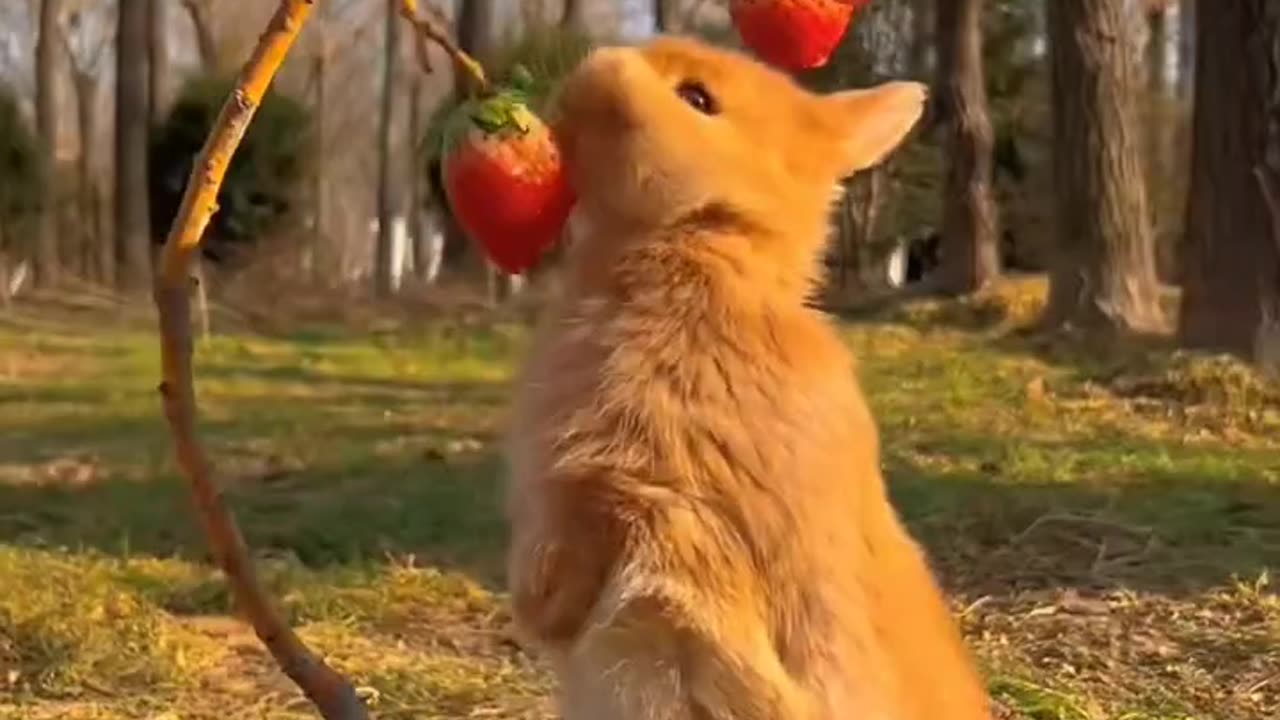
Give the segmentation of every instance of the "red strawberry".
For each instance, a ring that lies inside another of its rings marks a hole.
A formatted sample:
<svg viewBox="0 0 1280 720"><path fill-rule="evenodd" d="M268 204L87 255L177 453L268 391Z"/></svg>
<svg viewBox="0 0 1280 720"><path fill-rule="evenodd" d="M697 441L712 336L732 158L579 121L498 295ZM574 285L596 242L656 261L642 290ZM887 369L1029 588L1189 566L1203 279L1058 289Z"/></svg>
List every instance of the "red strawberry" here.
<svg viewBox="0 0 1280 720"><path fill-rule="evenodd" d="M730 0L731 17L745 44L767 62L788 69L799 70L820 67L826 63L846 32L855 13L871 0Z"/></svg>
<svg viewBox="0 0 1280 720"><path fill-rule="evenodd" d="M532 269L542 254L557 240L575 200L562 166L560 153L547 126L531 112L518 93L510 91L466 102L458 109L446 132L443 168L445 190L453 212L466 233L481 246L493 262L507 273L517 274Z"/></svg>

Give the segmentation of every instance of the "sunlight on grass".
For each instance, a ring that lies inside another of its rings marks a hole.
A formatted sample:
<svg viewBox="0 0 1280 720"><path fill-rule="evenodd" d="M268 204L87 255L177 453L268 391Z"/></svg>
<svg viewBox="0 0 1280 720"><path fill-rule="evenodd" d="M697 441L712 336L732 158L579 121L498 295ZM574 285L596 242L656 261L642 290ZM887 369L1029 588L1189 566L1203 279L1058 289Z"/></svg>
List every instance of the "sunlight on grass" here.
<svg viewBox="0 0 1280 720"><path fill-rule="evenodd" d="M921 301L860 317L843 327L882 433L886 472L895 501L926 546L964 616L965 630L1008 717L1038 720L1252 720L1280 711L1280 606L1271 576L1280 565L1280 388L1232 359L1180 353L1155 345L1111 345L1011 332L1036 314L1044 286L1020 280L963 302ZM503 597L499 451L513 366L529 340L523 325L432 321L373 331L314 325L272 335L221 334L197 347L195 372L205 435L267 584L302 633L355 678L377 710L388 717L456 718L475 711L505 718L547 718L548 678L511 640ZM310 711L233 613L224 582L211 568L160 417L156 342L149 324L84 320L42 323L32 313L0 329L0 719L178 718L304 718Z"/></svg>
<svg viewBox="0 0 1280 720"><path fill-rule="evenodd" d="M221 661L223 649L217 644L190 631L148 599L118 581L126 563L89 554L73 555L0 546L0 577L5 591L0 594L0 660L8 675L2 679L13 692L57 697L105 687L149 691L182 684Z"/></svg>

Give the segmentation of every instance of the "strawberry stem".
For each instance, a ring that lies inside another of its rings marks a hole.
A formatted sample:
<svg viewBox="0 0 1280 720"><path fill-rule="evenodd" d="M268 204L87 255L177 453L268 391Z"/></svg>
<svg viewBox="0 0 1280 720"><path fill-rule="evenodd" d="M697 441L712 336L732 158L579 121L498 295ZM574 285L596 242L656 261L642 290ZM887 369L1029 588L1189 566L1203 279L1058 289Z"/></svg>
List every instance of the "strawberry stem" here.
<svg viewBox="0 0 1280 720"><path fill-rule="evenodd" d="M400 15L410 23L418 33L419 47L419 60L426 71L430 72L424 43L430 41L440 46L451 58L457 71L466 74L470 79L470 87L473 92L483 97L493 94L494 90L481 64L474 58L460 48L443 28L439 17L432 8L425 17L419 14L417 0L400 0Z"/></svg>

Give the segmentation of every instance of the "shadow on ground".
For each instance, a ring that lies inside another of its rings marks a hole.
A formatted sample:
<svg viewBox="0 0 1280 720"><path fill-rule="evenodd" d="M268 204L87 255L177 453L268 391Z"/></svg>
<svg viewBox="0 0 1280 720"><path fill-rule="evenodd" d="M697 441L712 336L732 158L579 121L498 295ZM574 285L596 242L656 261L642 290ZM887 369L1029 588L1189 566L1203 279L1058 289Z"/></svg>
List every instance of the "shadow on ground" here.
<svg viewBox="0 0 1280 720"><path fill-rule="evenodd" d="M1056 482L1008 457L1011 448L997 439L952 437L944 445L888 448L885 460L895 502L929 549L948 587L967 593L1002 593L1050 587L1095 591L1117 586L1164 592L1192 592L1280 567L1280 485L1245 462L1235 467L1206 464L1157 444L1119 438L1134 453L1170 453L1166 470L1099 468L1097 482ZM310 568L374 564L409 555L421 561L461 570L494 587L500 587L505 530L500 508L502 463L490 438L473 439L463 430L442 431L420 428L402 445L376 451L379 436L404 436L411 428L360 427L331 430L346 442L370 447L364 455L347 454L342 462L271 470L230 483L227 495L255 552L290 555ZM79 485L51 482L0 485L0 542L42 547L92 548L111 555L207 558L183 480L168 471L139 479L104 478ZM1018 452L1037 451L1047 458L1089 455L1088 441L1019 443ZM938 469L920 458L923 450L952 458L947 469ZM87 422L73 432L87 436L109 433ZM308 442L326 443L320 434Z"/></svg>

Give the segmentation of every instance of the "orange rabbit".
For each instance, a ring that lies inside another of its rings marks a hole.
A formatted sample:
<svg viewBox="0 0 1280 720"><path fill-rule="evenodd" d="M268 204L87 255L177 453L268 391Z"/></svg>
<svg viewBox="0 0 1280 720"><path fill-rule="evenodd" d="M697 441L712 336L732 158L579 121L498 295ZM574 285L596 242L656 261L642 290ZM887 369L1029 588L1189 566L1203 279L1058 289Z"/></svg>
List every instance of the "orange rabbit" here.
<svg viewBox="0 0 1280 720"><path fill-rule="evenodd" d="M559 100L558 134L579 199L561 292L546 315L521 381L509 447L510 582L517 623L545 653L559 678L565 720L986 720L990 702L924 557L890 506L880 471L877 430L856 381L853 358L827 319L804 304L815 283L837 179L876 164L900 143L920 117L926 93L920 84L900 82L820 97L745 56L687 39L659 38L641 47L598 49L567 80Z"/></svg>

